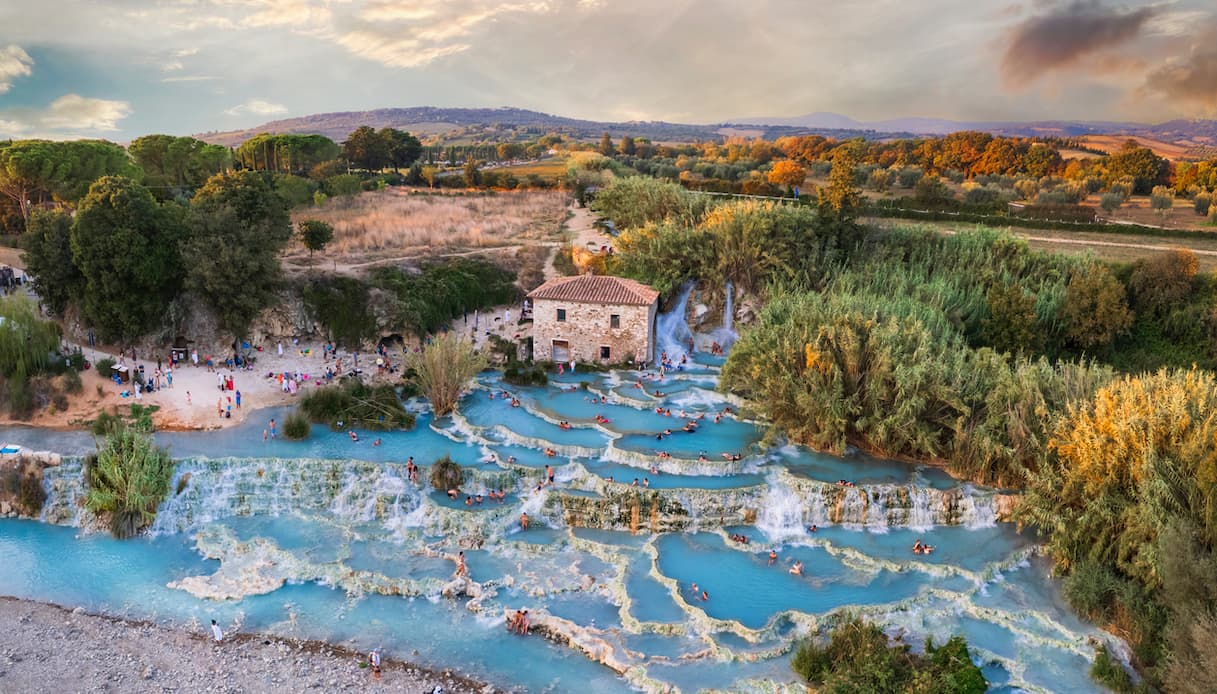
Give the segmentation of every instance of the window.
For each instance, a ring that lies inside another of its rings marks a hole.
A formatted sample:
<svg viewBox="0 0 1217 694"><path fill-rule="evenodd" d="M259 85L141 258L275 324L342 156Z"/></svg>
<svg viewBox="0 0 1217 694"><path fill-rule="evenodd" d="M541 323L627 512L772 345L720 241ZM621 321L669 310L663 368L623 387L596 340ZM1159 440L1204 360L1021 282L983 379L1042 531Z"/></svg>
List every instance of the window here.
<svg viewBox="0 0 1217 694"><path fill-rule="evenodd" d="M560 308L556 310L556 320L559 322L566 322L566 309Z"/></svg>
<svg viewBox="0 0 1217 694"><path fill-rule="evenodd" d="M620 314L610 314L610 328L615 329L620 328Z"/></svg>
<svg viewBox="0 0 1217 694"><path fill-rule="evenodd" d="M600 360L609 360L611 351L609 346L600 346Z"/></svg>

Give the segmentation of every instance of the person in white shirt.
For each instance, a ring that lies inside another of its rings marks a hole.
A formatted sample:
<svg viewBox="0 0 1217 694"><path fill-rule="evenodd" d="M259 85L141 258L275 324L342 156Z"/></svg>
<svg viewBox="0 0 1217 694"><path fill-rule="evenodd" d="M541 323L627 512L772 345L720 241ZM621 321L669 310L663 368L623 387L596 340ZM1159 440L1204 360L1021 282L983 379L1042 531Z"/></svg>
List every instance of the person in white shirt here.
<svg viewBox="0 0 1217 694"><path fill-rule="evenodd" d="M214 618L211 622L211 628L215 642L218 643L222 642L223 636L223 632Z"/></svg>

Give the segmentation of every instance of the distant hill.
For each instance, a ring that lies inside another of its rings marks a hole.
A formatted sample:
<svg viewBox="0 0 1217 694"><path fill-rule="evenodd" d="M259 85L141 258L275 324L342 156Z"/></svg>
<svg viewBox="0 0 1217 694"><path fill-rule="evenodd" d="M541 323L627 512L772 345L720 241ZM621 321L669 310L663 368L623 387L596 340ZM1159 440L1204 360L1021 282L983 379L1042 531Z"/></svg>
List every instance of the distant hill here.
<svg viewBox="0 0 1217 694"><path fill-rule="evenodd" d="M625 135L648 138L657 142L688 142L719 138L725 135L739 134L770 139L784 135L816 134L852 137L859 134L832 126L749 125L737 128L727 124L680 124L657 121L606 122L575 119L516 108L459 108L412 107L329 113L272 121L253 128L235 131L202 133L195 136L210 143L233 146L262 133L321 134L340 142L357 127L367 125L375 128L392 127L423 135L442 134L460 128L483 127L490 131L499 128L517 129L536 134L557 133L584 140L598 139L606 131L616 140ZM869 133L869 137L892 136L900 133Z"/></svg>
<svg viewBox="0 0 1217 694"><path fill-rule="evenodd" d="M842 138L863 136L868 139L938 135L965 130L979 130L1001 135L1075 137L1098 136L1132 136L1179 146L1183 158L1208 158L1217 146L1217 120L1175 120L1155 125L1127 122L1053 120L1024 122L1010 121L976 122L929 118L900 118L865 122L832 112L818 112L790 118L755 117L714 124L683 124L658 121L603 122L570 118L517 108L459 108L415 107L327 113L273 121L244 130L198 134L200 140L233 147L260 133L321 134L340 142L358 126L393 127L428 137L463 130L466 138L494 141L501 139L505 129L533 136L554 133L581 140L596 140L606 131L616 140L625 135L648 138L656 142L692 142L732 136L775 138L788 135L814 134Z"/></svg>
<svg viewBox="0 0 1217 694"><path fill-rule="evenodd" d="M1125 135L1200 147L1217 145L1217 120L1174 120L1155 125L1131 122L1052 120L1023 122L1015 121L959 121L930 118L900 118L877 121L858 121L844 115L827 112L816 112L801 116L785 118L742 118L731 121L742 127L746 124L810 128L846 128L887 132L905 132L923 135L939 135L966 130L975 130L1010 136L1044 136L1077 137L1092 135Z"/></svg>

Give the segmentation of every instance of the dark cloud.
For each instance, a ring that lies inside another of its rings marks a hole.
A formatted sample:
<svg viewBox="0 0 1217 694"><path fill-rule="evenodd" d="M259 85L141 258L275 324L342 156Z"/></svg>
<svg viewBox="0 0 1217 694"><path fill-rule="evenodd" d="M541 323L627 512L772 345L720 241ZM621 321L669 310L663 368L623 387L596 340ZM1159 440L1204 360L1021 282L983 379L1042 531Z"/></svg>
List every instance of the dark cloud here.
<svg viewBox="0 0 1217 694"><path fill-rule="evenodd" d="M1097 2L1082 1L1056 7L1048 13L1032 16L1018 24L1013 30L1002 61L1002 71L1007 83L1017 86L1025 85L1051 70L1072 65L1088 55L1126 42L1137 37L1148 20L1158 12L1156 7L1146 7L1132 11L1104 7Z"/></svg>
<svg viewBox="0 0 1217 694"><path fill-rule="evenodd" d="M1160 93L1170 99L1205 110L1205 115L1217 114L1217 22L1196 37L1186 58L1170 63L1155 70L1147 76L1146 88Z"/></svg>

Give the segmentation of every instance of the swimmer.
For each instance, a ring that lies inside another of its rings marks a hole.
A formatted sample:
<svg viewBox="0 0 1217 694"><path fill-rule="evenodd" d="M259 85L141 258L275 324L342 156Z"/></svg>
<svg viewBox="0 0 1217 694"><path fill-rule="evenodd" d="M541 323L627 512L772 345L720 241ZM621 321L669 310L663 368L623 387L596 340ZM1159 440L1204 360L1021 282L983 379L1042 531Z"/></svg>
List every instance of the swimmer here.
<svg viewBox="0 0 1217 694"><path fill-rule="evenodd" d="M638 487L639 483L638 478L634 478L631 486L634 487Z"/></svg>
<svg viewBox="0 0 1217 694"><path fill-rule="evenodd" d="M547 457L555 457L557 454L555 450L551 448L546 448L544 452Z"/></svg>
<svg viewBox="0 0 1217 694"><path fill-rule="evenodd" d="M511 401L511 407L515 408L520 407L520 401L517 399L513 398Z"/></svg>
<svg viewBox="0 0 1217 694"><path fill-rule="evenodd" d="M699 592L698 585L695 581L691 585L691 592L695 594L695 595Z"/></svg>
<svg viewBox="0 0 1217 694"><path fill-rule="evenodd" d="M703 590L701 595L701 599L704 603L705 602L709 600L708 592L707 592Z"/></svg>
<svg viewBox="0 0 1217 694"><path fill-rule="evenodd" d="M649 488L649 478L644 478L643 483L643 487L645 488Z"/></svg>
<svg viewBox="0 0 1217 694"><path fill-rule="evenodd" d="M352 430L351 429L348 433L348 434L352 442L357 442L358 440L357 434Z"/></svg>
<svg viewBox="0 0 1217 694"><path fill-rule="evenodd" d="M522 530L527 530L529 527L529 519L528 514L525 512L520 515L520 525Z"/></svg>
<svg viewBox="0 0 1217 694"><path fill-rule="evenodd" d="M768 565L773 565L777 559L778 555L775 549L771 549L768 556Z"/></svg>
<svg viewBox="0 0 1217 694"><path fill-rule="evenodd" d="M812 533L816 533L818 529L817 524L812 524L814 525L809 526L808 530Z"/></svg>
<svg viewBox="0 0 1217 694"><path fill-rule="evenodd" d="M458 564L456 572L456 576L466 576L468 572L465 560L464 552L460 551L458 554Z"/></svg>
<svg viewBox="0 0 1217 694"><path fill-rule="evenodd" d="M381 445L382 444L382 440L380 438L376 438L378 439L375 439L372 445L373 447L377 447Z"/></svg>
<svg viewBox="0 0 1217 694"><path fill-rule="evenodd" d="M483 502L483 495L478 493L475 497L475 503L478 504L482 504Z"/></svg>
<svg viewBox="0 0 1217 694"><path fill-rule="evenodd" d="M547 481L550 486L554 486L555 477L554 468L547 464L546 467L546 475Z"/></svg>
<svg viewBox="0 0 1217 694"><path fill-rule="evenodd" d="M789 571L790 574L795 575L802 575L803 571L803 563L800 561L796 561Z"/></svg>
<svg viewBox="0 0 1217 694"><path fill-rule="evenodd" d="M509 456L509 457L507 461L508 464L513 464L515 463L517 459L513 456Z"/></svg>
<svg viewBox="0 0 1217 694"><path fill-rule="evenodd" d="M472 500L470 496L466 496L465 499L465 505L467 506L471 506L472 504Z"/></svg>
<svg viewBox="0 0 1217 694"><path fill-rule="evenodd" d="M449 489L447 492L447 496L452 500L457 499L460 493L459 489Z"/></svg>

